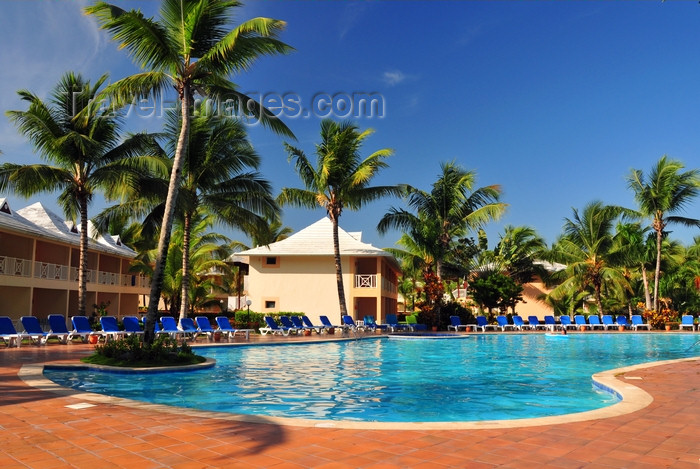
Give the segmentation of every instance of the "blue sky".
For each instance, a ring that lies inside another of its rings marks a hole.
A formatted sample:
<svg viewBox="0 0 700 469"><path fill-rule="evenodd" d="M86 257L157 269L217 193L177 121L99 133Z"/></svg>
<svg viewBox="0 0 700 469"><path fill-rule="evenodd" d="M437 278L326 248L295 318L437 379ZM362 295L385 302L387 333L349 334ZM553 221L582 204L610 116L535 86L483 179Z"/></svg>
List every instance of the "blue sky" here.
<svg viewBox="0 0 700 469"><path fill-rule="evenodd" d="M255 94L297 96L301 105L309 108L314 96L374 93L384 102L383 117L363 115L354 119L361 128L373 128L377 132L366 142L365 153L386 147L396 150L376 184L407 183L427 190L438 175L440 162L453 160L477 173L477 185L501 184L508 211L502 220L487 227L491 247L506 224L532 226L550 243L556 239L567 216L593 199L635 208L634 199L624 179L633 167L648 171L663 154L683 161L687 168L700 168L700 62L698 58L700 7L696 2L423 2L380 1L370 2L247 2L239 12L240 20L262 15L285 20L289 24L281 38L297 50L289 56L262 58L249 73L232 78L241 90ZM44 97L67 69L93 79L108 71L112 81L138 71L124 52L80 10L89 2L29 1L4 1L0 25L0 61L0 110L24 109L15 92L24 87ZM282 147L283 139L264 129L251 127L250 138L263 159L262 170L276 189L301 185ZM340 225L348 231L363 231L363 240L383 248L393 245L399 234L377 235L376 224L391 205L402 206L401 200L384 200L368 206L361 213L343 212ZM39 160L3 114L0 118L0 161L31 163ZM318 139L320 118L312 112L308 117L288 116L285 121L299 139L295 144L311 154ZM323 210L285 209L283 222L297 231L325 215ZM9 196L13 208L40 200L59 213L53 194L25 200ZM116 2L154 15L159 3L155 1ZM130 128L158 130L160 119L131 118ZM673 237L688 244L700 231L675 227ZM685 216L700 217L700 199L686 209ZM105 205L98 199L90 211L94 215Z"/></svg>

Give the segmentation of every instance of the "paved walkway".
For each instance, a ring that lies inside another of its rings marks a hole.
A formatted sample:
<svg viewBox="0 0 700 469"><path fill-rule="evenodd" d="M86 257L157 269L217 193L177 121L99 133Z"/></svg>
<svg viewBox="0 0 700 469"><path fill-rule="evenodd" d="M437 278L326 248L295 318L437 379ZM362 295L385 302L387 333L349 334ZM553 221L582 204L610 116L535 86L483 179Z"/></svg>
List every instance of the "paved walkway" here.
<svg viewBox="0 0 700 469"><path fill-rule="evenodd" d="M163 412L146 405L135 407L106 404L80 408L86 401L75 396L60 396L28 386L16 375L24 364L72 360L89 353L93 347L86 345L49 345L44 347L25 346L20 349L0 349L0 463L1 467L60 468L198 468L221 467L244 468L487 468L491 467L538 468L700 468L700 359L640 369L627 373L627 380L650 394L655 398L650 405L631 414L598 420L521 428L458 430L361 430L287 426L263 423L259 424Z"/></svg>

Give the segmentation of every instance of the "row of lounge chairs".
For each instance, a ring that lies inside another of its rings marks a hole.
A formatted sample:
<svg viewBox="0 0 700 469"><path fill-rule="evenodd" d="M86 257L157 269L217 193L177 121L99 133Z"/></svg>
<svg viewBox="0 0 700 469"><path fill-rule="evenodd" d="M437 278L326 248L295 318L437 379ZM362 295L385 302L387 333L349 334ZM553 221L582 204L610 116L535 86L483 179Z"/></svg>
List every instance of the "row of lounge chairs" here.
<svg viewBox="0 0 700 469"><path fill-rule="evenodd" d="M403 330L410 331L419 330L426 327L413 321L408 323L399 323L396 314L388 314L386 320L386 324L377 324L373 316L365 316L362 322L356 322L351 316L347 315L343 316L341 325L334 325L327 316L323 315L318 317L322 325L314 325L307 316L279 316L279 325L272 316L268 316L264 317L266 326L259 328L262 335L271 334L275 334L287 336L290 334L298 334L308 330L316 332L317 334L326 333L331 333L338 329L346 329L355 332L374 332L378 329L394 332Z"/></svg>
<svg viewBox="0 0 700 469"><path fill-rule="evenodd" d="M329 333L340 326L333 325L330 321L327 316L320 316L321 325L314 325L308 317L304 316L279 316L281 325L277 323L273 317L269 316L264 317L266 326L258 328L262 336L270 333L274 335L280 335L287 336L291 333L296 334L302 333L305 331L312 331L318 334L324 333Z"/></svg>
<svg viewBox="0 0 700 469"><path fill-rule="evenodd" d="M473 327L475 331L498 330L504 331L509 330L556 330L578 329L582 328L590 330L599 329L605 330L622 327L633 330L645 329L650 330L649 324L643 322L641 315L632 315L629 323L624 315L618 315L615 321L612 315L603 315L602 320L596 315L589 316L587 321L584 315L574 315L574 323L569 316L561 316L558 324L554 316L548 315L544 317L544 323L540 323L538 316L529 316L526 324L522 317L516 315L512 316L513 323L509 323L507 317L503 315L496 316L497 324L489 324L485 316L476 316L476 324L462 324L459 316L450 316L451 323L447 329L458 331L464 328Z"/></svg>
<svg viewBox="0 0 700 469"><path fill-rule="evenodd" d="M20 347L23 340L28 340L35 345L43 345L51 338L56 338L62 343L66 344L79 337L85 343L91 335L106 340L121 338L131 335L140 335L144 333L138 318L134 316L126 316L122 318L123 330L119 325L116 317L110 316L100 317L101 330L93 330L89 320L86 316L71 316L71 322L74 329L69 330L63 315L53 314L48 316L49 331L44 331L37 317L31 316L24 316L19 319L23 328L23 332L18 332L11 318L6 316L0 317L0 341L9 347L13 346ZM217 332L230 339L238 333L244 333L247 340L252 329L236 329L232 327L228 319L222 316L216 318L217 328L213 328L207 317L201 316L196 318L196 322L191 318L181 319L178 324L173 317L163 316L155 326L155 334L166 334L173 338L194 339L201 335L205 335L211 340ZM145 318L141 321L145 324Z"/></svg>

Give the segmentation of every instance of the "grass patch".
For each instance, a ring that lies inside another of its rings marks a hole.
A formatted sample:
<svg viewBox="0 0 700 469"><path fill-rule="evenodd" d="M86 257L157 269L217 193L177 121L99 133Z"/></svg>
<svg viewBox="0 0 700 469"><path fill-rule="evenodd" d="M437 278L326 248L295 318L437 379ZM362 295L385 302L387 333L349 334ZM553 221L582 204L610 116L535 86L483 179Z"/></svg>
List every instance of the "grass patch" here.
<svg viewBox="0 0 700 469"><path fill-rule="evenodd" d="M134 335L121 339L114 340L97 346L94 354L80 360L85 363L122 367L153 367L190 365L205 362L205 357L194 354L191 347L185 343L179 345L176 340L166 336L157 337L151 345L145 344L140 341L139 337Z"/></svg>

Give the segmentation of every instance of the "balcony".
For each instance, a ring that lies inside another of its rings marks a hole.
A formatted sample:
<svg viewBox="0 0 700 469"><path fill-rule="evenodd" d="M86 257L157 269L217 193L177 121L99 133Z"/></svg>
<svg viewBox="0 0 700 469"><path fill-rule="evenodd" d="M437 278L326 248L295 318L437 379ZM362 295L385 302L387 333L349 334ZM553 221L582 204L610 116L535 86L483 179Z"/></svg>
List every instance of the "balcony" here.
<svg viewBox="0 0 700 469"><path fill-rule="evenodd" d="M355 277L355 281L354 288L377 288L377 274L356 274Z"/></svg>
<svg viewBox="0 0 700 469"><path fill-rule="evenodd" d="M4 256L0 256L0 275L27 277L31 277L31 261L26 259L17 258Z"/></svg>
<svg viewBox="0 0 700 469"><path fill-rule="evenodd" d="M69 281L74 282L78 282L78 268L64 265L38 261L32 262L31 260L11 257L7 256L0 256L0 276L6 276L42 279L46 280ZM141 274L121 274L117 273L91 270L87 270L87 282L96 282L101 285L105 285L140 288L150 288L150 278Z"/></svg>

